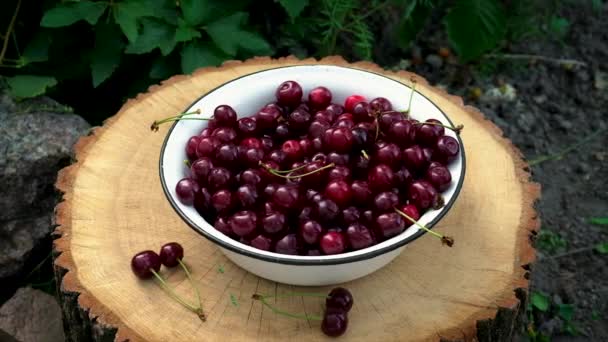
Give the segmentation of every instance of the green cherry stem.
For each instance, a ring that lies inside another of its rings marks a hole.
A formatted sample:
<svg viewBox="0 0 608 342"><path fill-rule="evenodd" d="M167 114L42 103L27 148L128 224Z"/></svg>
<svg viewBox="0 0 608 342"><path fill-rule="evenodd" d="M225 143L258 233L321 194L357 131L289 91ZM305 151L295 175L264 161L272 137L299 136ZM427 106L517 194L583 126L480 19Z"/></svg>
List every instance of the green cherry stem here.
<svg viewBox="0 0 608 342"><path fill-rule="evenodd" d="M415 76L410 79L412 83L411 91L408 104L408 108L404 111L402 112L406 118L408 118L412 103L413 95L414 95L417 83Z"/></svg>
<svg viewBox="0 0 608 342"><path fill-rule="evenodd" d="M186 266L181 259L177 259L180 265L184 271L191 285L195 291L199 305L197 313L202 321L206 321L206 317L203 311L202 301L201 299L200 292L194 281L191 276L191 274Z"/></svg>
<svg viewBox="0 0 608 342"><path fill-rule="evenodd" d="M186 159L183 161L185 165L189 168L191 167L191 162L188 160Z"/></svg>
<svg viewBox="0 0 608 342"><path fill-rule="evenodd" d="M151 269L152 273L159 282L159 286L165 290L169 295L173 299L183 306L185 308L191 311L197 315L202 321L206 321L206 317L202 311L202 308L198 308L184 301L174 290L169 284L167 284L160 274L158 274L155 270Z"/></svg>
<svg viewBox="0 0 608 342"><path fill-rule="evenodd" d="M158 131L160 125L169 122L183 120L211 120L211 118L185 118L184 116L197 114L201 114L201 111L202 110L198 109L191 112L188 112L177 115L160 120L155 120L149 128L153 131Z"/></svg>
<svg viewBox="0 0 608 342"><path fill-rule="evenodd" d="M263 305L267 307L274 312L274 313L293 318L310 320L321 321L324 319L319 316L315 315L301 314L296 314L284 311L275 307L271 304L266 301L266 298L271 298L271 296L267 297L257 294L252 295L252 299L260 301Z"/></svg>
<svg viewBox="0 0 608 342"><path fill-rule="evenodd" d="M280 173L284 173L287 171L283 171L277 170L272 168L260 161L259 164L260 165L265 168L268 172L276 176L284 178L289 179L301 178L321 171L335 166L335 164L331 163L310 172L299 175L288 175L290 174L285 175ZM292 172L297 169L301 169L303 167L300 167L293 170L289 170L289 172Z"/></svg>
<svg viewBox="0 0 608 342"><path fill-rule="evenodd" d="M432 122L417 122L414 124L419 125L431 125L440 126L451 130L458 134L463 130L464 126L461 124L454 126L456 127L445 125L440 123Z"/></svg>
<svg viewBox="0 0 608 342"><path fill-rule="evenodd" d="M361 153L365 159L369 160L370 158L368 154L365 150L361 150Z"/></svg>
<svg viewBox="0 0 608 342"><path fill-rule="evenodd" d="M437 232L431 230L409 216L405 213L396 208L393 209L400 215L406 218L414 224L434 236L440 239L444 245L447 245L448 247L452 247L454 243L454 239L452 237L448 237L441 234Z"/></svg>

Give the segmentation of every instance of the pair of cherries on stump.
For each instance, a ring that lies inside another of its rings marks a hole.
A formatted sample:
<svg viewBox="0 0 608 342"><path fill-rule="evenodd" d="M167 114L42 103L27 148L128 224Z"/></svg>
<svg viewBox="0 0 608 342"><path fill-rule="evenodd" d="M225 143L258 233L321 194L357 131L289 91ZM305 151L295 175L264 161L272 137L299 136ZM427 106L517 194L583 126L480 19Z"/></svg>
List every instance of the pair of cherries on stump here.
<svg viewBox="0 0 608 342"><path fill-rule="evenodd" d="M178 302L182 306L196 314L202 321L206 321L206 316L203 311L202 304L199 291L193 280L187 267L182 260L184 256L184 249L178 242L170 242L162 246L158 254L151 250L145 250L134 255L131 261L131 269L136 276L141 279L148 279L153 277L157 279L159 286L167 292L171 298ZM161 265L171 268L175 267L179 265L184 271L191 285L195 290L198 302L196 306L189 303L176 293L174 289L167 283L160 273Z"/></svg>
<svg viewBox="0 0 608 342"><path fill-rule="evenodd" d="M348 326L348 313L351 309L354 302L353 297L349 290L341 287L338 287L331 290L327 295L315 293L293 293L282 295L267 295L253 294L252 299L257 300L277 314L283 315L288 317L319 321L322 321L321 325L321 329L324 334L331 337L337 337L343 335ZM295 314L278 309L267 301L266 299L282 297L293 297L293 296L316 297L325 298L325 308L323 317L305 314Z"/></svg>

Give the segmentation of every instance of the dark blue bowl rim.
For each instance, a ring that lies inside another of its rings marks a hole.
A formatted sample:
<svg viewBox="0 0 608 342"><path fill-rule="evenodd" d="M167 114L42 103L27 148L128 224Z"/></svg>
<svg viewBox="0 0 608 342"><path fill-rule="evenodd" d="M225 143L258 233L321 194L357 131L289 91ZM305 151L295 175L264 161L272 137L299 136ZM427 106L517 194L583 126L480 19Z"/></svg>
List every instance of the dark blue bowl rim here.
<svg viewBox="0 0 608 342"><path fill-rule="evenodd" d="M179 208L177 204L173 199L164 178L163 161L162 157L164 153L168 140L177 123L176 121L168 131L161 148L159 160L159 172L161 184L164 192L171 206L182 219L195 231L223 248L242 255L269 262L282 264L308 266L331 265L335 265L349 263L371 259L394 250L407 244L414 241L426 233L424 230L420 230L411 236L398 242L376 250L370 250L369 252L353 256L333 259L327 259L322 256L317 259L291 259L283 257L279 253L274 256L268 256L249 251L237 245L230 244L219 239L208 233L188 218ZM274 68L262 70L241 76L228 82L222 84L206 93L194 101L184 112L185 112L210 93L228 84L248 76L272 70L291 68L295 68L305 66L319 66L323 67L328 66L338 68L349 69L376 75L390 80L401 85L411 88L407 85L399 81L378 73L356 68L340 66L319 64L301 64ZM464 182L466 167L466 161L464 147L461 137L457 134L457 139L460 145L460 153L462 160L462 172L453 196L445 205L437 216L425 226L431 228L437 224L447 213L455 202L462 188ZM451 119L436 104L423 94L419 92L417 93L425 98L442 113L448 122L453 126Z"/></svg>

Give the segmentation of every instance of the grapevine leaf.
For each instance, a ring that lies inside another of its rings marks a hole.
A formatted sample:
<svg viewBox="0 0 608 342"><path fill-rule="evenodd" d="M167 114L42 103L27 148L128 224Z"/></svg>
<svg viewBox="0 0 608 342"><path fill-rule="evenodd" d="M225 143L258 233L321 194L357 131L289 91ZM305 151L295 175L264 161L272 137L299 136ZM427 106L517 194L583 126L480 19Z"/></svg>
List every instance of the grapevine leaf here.
<svg viewBox="0 0 608 342"><path fill-rule="evenodd" d="M589 220L591 224L598 225L608 226L608 217L594 217L596 218L592 218Z"/></svg>
<svg viewBox="0 0 608 342"><path fill-rule="evenodd" d="M110 77L114 71L119 65L121 60L122 52L124 45L121 40L116 38L120 36L120 32L116 25L102 24L96 26L95 33L95 45L91 57L91 67L93 86L96 87Z"/></svg>
<svg viewBox="0 0 608 342"><path fill-rule="evenodd" d="M565 18L556 16L552 16L549 22L549 31L556 36L557 39L563 39L566 35L568 32L570 26L570 22Z"/></svg>
<svg viewBox="0 0 608 342"><path fill-rule="evenodd" d="M162 54L167 55L175 48L175 27L156 19L150 18L144 18L141 20L143 28L141 34L138 36L136 41L129 44L126 49L126 53L133 54L144 54L150 52L156 48L160 48Z"/></svg>
<svg viewBox="0 0 608 342"><path fill-rule="evenodd" d="M606 242L598 244L595 248L596 250L596 251L602 254L608 254L608 243Z"/></svg>
<svg viewBox="0 0 608 342"><path fill-rule="evenodd" d="M209 43L195 42L190 42L184 46L181 52L181 61L182 73L189 74L200 67L209 66L217 66L225 59L222 52L217 49L216 47Z"/></svg>
<svg viewBox="0 0 608 342"><path fill-rule="evenodd" d="M219 18L225 17L237 11L241 11L245 9L251 0L232 0L228 1L222 0L182 0L180 4L183 17L190 25L196 27L213 21Z"/></svg>
<svg viewBox="0 0 608 342"><path fill-rule="evenodd" d="M188 25L189 24L185 21L179 18L178 23L178 27L175 33L175 42L186 42L194 39L195 38L201 38L201 33L194 28Z"/></svg>
<svg viewBox="0 0 608 342"><path fill-rule="evenodd" d="M419 32L424 28L424 24L430 16L432 8L424 5L417 5L417 1L413 1L404 11L404 15L396 28L396 36L397 40L402 48L407 48L413 40L414 41Z"/></svg>
<svg viewBox="0 0 608 342"><path fill-rule="evenodd" d="M504 9L500 1L496 0L458 0L444 19L450 43L463 61L469 61L479 57L485 52L493 48L505 37L506 17Z"/></svg>
<svg viewBox="0 0 608 342"><path fill-rule="evenodd" d="M34 97L43 94L47 88L54 86L57 82L54 77L30 75L18 75L7 79L6 79L12 95L18 98L25 98Z"/></svg>
<svg viewBox="0 0 608 342"><path fill-rule="evenodd" d="M305 7L309 5L309 0L278 0L278 1L286 11L293 22L299 15Z"/></svg>
<svg viewBox="0 0 608 342"><path fill-rule="evenodd" d="M103 2L93 2L84 0L77 2L66 2L60 3L56 6L46 11L41 21L41 26L46 27L62 27L70 25L81 20L85 20L90 24L94 26L107 7L107 4Z"/></svg>
<svg viewBox="0 0 608 342"><path fill-rule="evenodd" d="M558 314L562 319L566 321L570 321L572 318L574 314L574 306L571 304L559 304L558 306L557 304Z"/></svg>
<svg viewBox="0 0 608 342"><path fill-rule="evenodd" d="M119 24L122 31L130 42L136 41L138 34L138 19L147 16L152 16L154 13L151 7L147 5L143 0L125 0L127 1L115 3L117 4L113 12L116 23Z"/></svg>
<svg viewBox="0 0 608 342"><path fill-rule="evenodd" d="M173 55L168 57L158 56L158 58L153 62L149 72L149 77L153 79L166 79L180 72L177 63L174 62Z"/></svg>
<svg viewBox="0 0 608 342"><path fill-rule="evenodd" d="M545 312L548 310L550 302L549 301L549 297L544 294L537 292L532 292L531 295L531 302L532 306L543 312Z"/></svg>

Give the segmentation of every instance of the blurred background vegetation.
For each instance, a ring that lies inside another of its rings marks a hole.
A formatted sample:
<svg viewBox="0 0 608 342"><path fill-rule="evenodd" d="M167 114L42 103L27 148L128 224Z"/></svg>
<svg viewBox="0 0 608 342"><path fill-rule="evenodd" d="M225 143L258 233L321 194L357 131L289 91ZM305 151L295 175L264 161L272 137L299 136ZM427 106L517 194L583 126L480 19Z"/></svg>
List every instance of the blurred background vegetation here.
<svg viewBox="0 0 608 342"><path fill-rule="evenodd" d="M338 54L349 60L371 60L385 67L396 66L403 58L410 58L416 64L418 56L412 56L411 46L418 34L428 27L440 28L448 42L435 53L445 58L454 54L462 64L480 66L488 55L494 56L513 43L529 37L542 35L555 40L566 34L570 23L557 15L560 4L568 0L264 0L257 1L247 0L75 0L5 0L0 3L0 71L15 98L25 98L45 94L71 107L94 125L114 114L126 99L175 74L190 73L199 67L219 65L226 60L266 55L275 56L319 57ZM589 1L595 6L601 7L601 0L569 0L574 1Z"/></svg>

